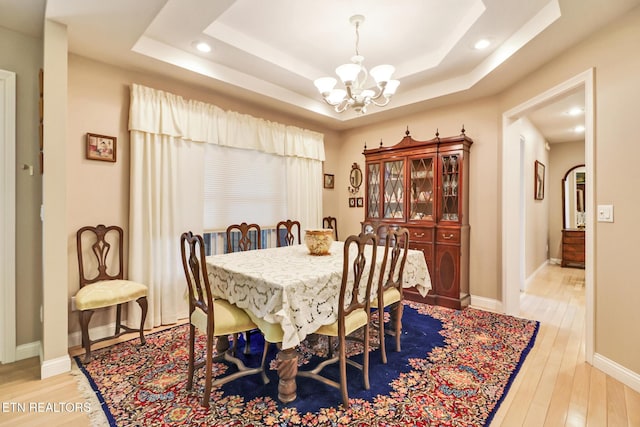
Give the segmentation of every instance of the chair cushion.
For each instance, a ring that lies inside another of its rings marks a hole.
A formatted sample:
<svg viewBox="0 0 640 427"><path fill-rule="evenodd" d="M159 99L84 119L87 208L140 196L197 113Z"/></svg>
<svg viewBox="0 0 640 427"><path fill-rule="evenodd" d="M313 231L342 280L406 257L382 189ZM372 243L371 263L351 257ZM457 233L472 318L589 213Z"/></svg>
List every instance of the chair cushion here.
<svg viewBox="0 0 640 427"><path fill-rule="evenodd" d="M345 330L347 336L354 331L367 324L369 319L366 311L362 309L363 310L356 310L346 316L345 323ZM337 321L329 325L324 325L319 328L316 332L318 334L333 336L338 336L338 323Z"/></svg>
<svg viewBox="0 0 640 427"><path fill-rule="evenodd" d="M261 318L256 317L253 313L247 312L249 316L252 320L257 326L263 334L266 342L273 343L281 343L283 340L284 333L280 324L271 323Z"/></svg>
<svg viewBox="0 0 640 427"><path fill-rule="evenodd" d="M383 294L383 304L385 307L397 302L401 300L400 291L396 288L390 288L385 290ZM378 306L378 300L377 298L370 304L374 308Z"/></svg>
<svg viewBox="0 0 640 427"><path fill-rule="evenodd" d="M244 310L225 300L221 299L214 299L214 327L213 336L222 336L246 331L257 328L248 315ZM190 318L191 323L200 330L206 332L207 328L207 314L201 309L196 307Z"/></svg>
<svg viewBox="0 0 640 427"><path fill-rule="evenodd" d="M88 310L106 307L135 300L139 298L147 295L147 286L139 283L127 280L105 280L86 285L79 290L75 297L75 303L78 310Z"/></svg>

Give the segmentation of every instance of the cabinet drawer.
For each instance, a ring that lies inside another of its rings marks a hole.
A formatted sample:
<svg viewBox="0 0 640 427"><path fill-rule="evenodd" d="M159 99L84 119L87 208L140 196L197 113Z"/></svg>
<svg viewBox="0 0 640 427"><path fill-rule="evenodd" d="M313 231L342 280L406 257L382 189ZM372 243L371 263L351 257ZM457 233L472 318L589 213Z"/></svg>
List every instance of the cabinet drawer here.
<svg viewBox="0 0 640 427"><path fill-rule="evenodd" d="M406 226L409 231L409 238L411 242L422 242L429 243L433 242L433 228L416 227Z"/></svg>
<svg viewBox="0 0 640 427"><path fill-rule="evenodd" d="M460 229L446 229L436 229L436 242L441 243L460 244L461 233Z"/></svg>
<svg viewBox="0 0 640 427"><path fill-rule="evenodd" d="M409 249L412 249L417 250L423 252L424 256L426 260L432 260L433 258L433 245L431 244L422 244L410 242L409 247Z"/></svg>
<svg viewBox="0 0 640 427"><path fill-rule="evenodd" d="M563 241L564 244L579 244L584 245L585 241L584 236L564 236Z"/></svg>
<svg viewBox="0 0 640 427"><path fill-rule="evenodd" d="M584 238L585 233L584 231L572 230L564 230L563 233L564 236L577 237L581 237L583 240Z"/></svg>
<svg viewBox="0 0 640 427"><path fill-rule="evenodd" d="M563 252L585 252L585 246L583 243L579 244L570 244L564 243L562 247L563 247Z"/></svg>
<svg viewBox="0 0 640 427"><path fill-rule="evenodd" d="M581 262L581 263L585 262L585 255L584 253L574 252L567 252L563 253L563 261L566 262Z"/></svg>

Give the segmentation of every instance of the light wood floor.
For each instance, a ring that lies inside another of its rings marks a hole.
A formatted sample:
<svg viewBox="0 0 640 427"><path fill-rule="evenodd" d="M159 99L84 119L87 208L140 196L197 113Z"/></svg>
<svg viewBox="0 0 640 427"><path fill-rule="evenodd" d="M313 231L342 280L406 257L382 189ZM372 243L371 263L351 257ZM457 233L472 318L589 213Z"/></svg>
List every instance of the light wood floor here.
<svg viewBox="0 0 640 427"><path fill-rule="evenodd" d="M584 362L584 271L552 265L544 268L531 283L521 300L521 317L538 320L541 324L536 343L491 424L492 427L543 426L555 426L633 427L640 426L640 394ZM39 381L40 366L36 357L0 367L0 426L86 426L91 423L84 412L29 413L29 404L49 402L80 403L85 401L78 390L75 379L70 373ZM27 403L26 411L11 410L10 403ZM71 354L81 353L80 349L72 349Z"/></svg>

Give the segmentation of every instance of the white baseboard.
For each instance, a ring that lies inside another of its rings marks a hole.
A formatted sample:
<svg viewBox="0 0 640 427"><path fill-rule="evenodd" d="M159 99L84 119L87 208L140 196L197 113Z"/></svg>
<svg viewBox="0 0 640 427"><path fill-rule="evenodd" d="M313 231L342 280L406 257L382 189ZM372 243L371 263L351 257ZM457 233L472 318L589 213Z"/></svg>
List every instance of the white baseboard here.
<svg viewBox="0 0 640 427"><path fill-rule="evenodd" d="M640 375L597 353L593 356L593 366L626 385L627 386L640 393Z"/></svg>
<svg viewBox="0 0 640 427"><path fill-rule="evenodd" d="M41 379L49 378L50 377L68 372L70 372L71 368L71 359L69 355L65 355L54 359L46 360L41 362Z"/></svg>
<svg viewBox="0 0 640 427"><path fill-rule="evenodd" d="M525 279L524 289L527 290L530 284L537 274L541 271L549 264L549 260L545 260L534 272Z"/></svg>
<svg viewBox="0 0 640 427"><path fill-rule="evenodd" d="M33 357L40 356L41 345L41 341L35 341L30 343L18 345L16 348L16 361L22 360Z"/></svg>
<svg viewBox="0 0 640 427"><path fill-rule="evenodd" d="M562 261L562 259L556 258L550 258L549 260L549 264L560 265L561 265Z"/></svg>
<svg viewBox="0 0 640 427"><path fill-rule="evenodd" d="M470 304L472 307L500 313L504 313L503 308L501 301L484 297L476 296L471 295L471 299Z"/></svg>

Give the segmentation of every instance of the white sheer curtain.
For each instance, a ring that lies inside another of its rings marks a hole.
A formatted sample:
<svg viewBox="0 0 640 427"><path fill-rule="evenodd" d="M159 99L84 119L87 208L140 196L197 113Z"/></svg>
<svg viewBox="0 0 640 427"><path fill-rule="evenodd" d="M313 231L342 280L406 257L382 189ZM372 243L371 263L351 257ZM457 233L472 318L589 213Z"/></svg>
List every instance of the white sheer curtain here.
<svg viewBox="0 0 640 427"><path fill-rule="evenodd" d="M216 106L182 98L173 94L134 84L131 89L130 123L129 123L131 151L129 245L129 278L147 284L149 288L149 308L145 328L172 323L188 315L188 308L183 299L186 284L182 270L179 245L180 233L190 230L197 234L203 232L204 168L204 142L286 156L288 218L299 220L306 227L317 227L321 224L322 201L322 162L324 158L323 134L232 112L225 112ZM128 313L129 322L135 325L139 320L139 310L131 309Z"/></svg>
<svg viewBox="0 0 640 427"><path fill-rule="evenodd" d="M167 135L160 135L131 130L131 156L129 243L129 278L149 285L147 327L175 323L178 319L188 316L188 307L183 303L184 279L179 248L179 236L184 231L191 230L195 232L202 230L202 197L203 169L201 161L204 150L203 144L197 144ZM139 324L139 310L131 309L128 318L131 325Z"/></svg>

